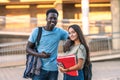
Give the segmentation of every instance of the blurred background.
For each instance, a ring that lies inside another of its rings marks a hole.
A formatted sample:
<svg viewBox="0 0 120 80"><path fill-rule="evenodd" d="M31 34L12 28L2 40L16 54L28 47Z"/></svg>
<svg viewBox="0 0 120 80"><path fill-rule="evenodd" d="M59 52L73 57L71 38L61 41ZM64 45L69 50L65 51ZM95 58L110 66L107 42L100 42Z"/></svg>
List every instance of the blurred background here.
<svg viewBox="0 0 120 80"><path fill-rule="evenodd" d="M26 58L26 53L25 51L27 40L33 28L37 27L41 27L46 25L46 11L50 8L54 8L58 10L59 14L57 27L63 28L63 29L67 30L68 26L74 24L79 24L82 29L90 49L90 54L91 60L93 64L93 80L120 80L120 76L118 75L120 72L120 67L119 69L120 63L120 12L120 0L0 0L0 73L0 80L24 80L22 76L24 69ZM62 47L63 42L61 41L59 45L59 54L63 54ZM59 79L60 80L62 80L61 76L63 75L61 73ZM17 74L16 76L14 75Z"/></svg>

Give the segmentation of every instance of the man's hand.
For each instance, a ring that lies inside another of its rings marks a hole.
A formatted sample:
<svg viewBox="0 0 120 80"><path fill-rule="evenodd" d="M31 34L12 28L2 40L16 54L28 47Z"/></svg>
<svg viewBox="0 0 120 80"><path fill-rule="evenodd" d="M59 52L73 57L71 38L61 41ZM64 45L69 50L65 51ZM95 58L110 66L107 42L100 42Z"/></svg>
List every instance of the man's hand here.
<svg viewBox="0 0 120 80"><path fill-rule="evenodd" d="M49 58L50 56L50 54L43 51L43 52L38 55L39 57L44 58Z"/></svg>
<svg viewBox="0 0 120 80"><path fill-rule="evenodd" d="M65 52L70 50L71 42L72 41L68 39L63 46L63 51Z"/></svg>

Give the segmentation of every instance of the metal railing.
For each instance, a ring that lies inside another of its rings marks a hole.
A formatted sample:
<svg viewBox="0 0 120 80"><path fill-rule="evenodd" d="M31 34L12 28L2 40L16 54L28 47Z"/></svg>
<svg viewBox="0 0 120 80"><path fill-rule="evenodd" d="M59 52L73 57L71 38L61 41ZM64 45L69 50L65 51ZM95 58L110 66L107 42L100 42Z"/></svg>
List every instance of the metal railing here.
<svg viewBox="0 0 120 80"><path fill-rule="evenodd" d="M87 37L86 41L87 40L89 46L91 59L93 61L102 60L106 60L111 59L120 58L120 45L119 40L120 42L120 32L116 32L112 33L100 34L87 35L86 37Z"/></svg>
<svg viewBox="0 0 120 80"><path fill-rule="evenodd" d="M34 27L38 25L43 25L45 24L45 20L39 20L36 18L32 18L16 17L12 17L0 16L0 66L18 65L25 64L25 60L26 58L25 54L26 54L25 50L27 39L29 35L29 34L33 28ZM112 33L105 33L107 32L111 32L111 20L107 20L103 21L104 20L100 21L91 21L89 22L90 30L93 33L89 35L86 35L85 37L89 46L90 51L90 55L92 59L95 57L99 57L111 55L116 54L120 54L120 43L119 45L120 37L120 32ZM63 19L62 21L58 21L58 25L62 26L64 28L62 29L67 29L68 26L72 24L77 24L81 26L82 24L81 20L71 19ZM59 46L59 54L62 53L62 41ZM108 31L105 32L105 27L109 28ZM102 60L106 58L107 57L100 59ZM93 60L95 61L99 58L95 59ZM117 56L116 58L120 56L118 55ZM117 36L117 37L114 36L118 35ZM26 21L27 19L27 23ZM110 58L112 58L111 56ZM17 27L14 27L15 26ZM93 34L94 33L96 34Z"/></svg>
<svg viewBox="0 0 120 80"><path fill-rule="evenodd" d="M107 34L102 35L98 35L94 34L92 35L87 35L85 36L88 44L89 45L90 53L91 58L100 57L111 56L109 55L113 56L109 58L109 59L114 57L113 55L118 55L116 56L115 57L116 58L120 58L120 42L119 44L120 38L120 34L119 32L117 33L108 33L112 35L113 36L106 36ZM0 44L0 67L14 65L23 65L25 64L26 56L25 57L26 51L25 53L26 43L28 41L21 41L23 42L18 42L4 43ZM59 49L59 54L62 53L62 42L60 42ZM118 37L114 37L114 35L118 35ZM103 60L107 58L105 58L100 59ZM116 44L113 43L116 42Z"/></svg>
<svg viewBox="0 0 120 80"><path fill-rule="evenodd" d="M14 66L21 65L25 64L25 61L26 57L25 59L26 55L25 57L26 51L25 52L26 45L26 41L22 42L18 42L4 43L0 44L0 67L10 66Z"/></svg>

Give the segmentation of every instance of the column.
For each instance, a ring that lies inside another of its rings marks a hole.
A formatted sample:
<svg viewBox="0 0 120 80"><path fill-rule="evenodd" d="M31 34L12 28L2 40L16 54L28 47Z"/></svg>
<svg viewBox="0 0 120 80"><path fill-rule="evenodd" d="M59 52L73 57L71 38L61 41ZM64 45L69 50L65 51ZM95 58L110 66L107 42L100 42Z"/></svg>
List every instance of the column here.
<svg viewBox="0 0 120 80"><path fill-rule="evenodd" d="M6 10L5 5L0 5L0 29L5 28L6 24Z"/></svg>
<svg viewBox="0 0 120 80"><path fill-rule="evenodd" d="M54 4L54 6L58 11L59 14L57 26L62 28L62 24L63 16L63 9L62 0L56 0Z"/></svg>
<svg viewBox="0 0 120 80"><path fill-rule="evenodd" d="M30 24L31 28L38 26L37 25L37 10L36 5L30 5L30 10L29 8L30 16Z"/></svg>
<svg viewBox="0 0 120 80"><path fill-rule="evenodd" d="M82 0L81 5L82 3L82 26L84 35L90 34L89 33L89 18L88 20L89 14L89 0Z"/></svg>
<svg viewBox="0 0 120 80"><path fill-rule="evenodd" d="M120 0L111 0L111 4L112 18L112 29L113 33L118 32L119 32L119 33L115 34L113 34L112 38L113 36L112 46L113 44L113 49L120 49L120 6Z"/></svg>

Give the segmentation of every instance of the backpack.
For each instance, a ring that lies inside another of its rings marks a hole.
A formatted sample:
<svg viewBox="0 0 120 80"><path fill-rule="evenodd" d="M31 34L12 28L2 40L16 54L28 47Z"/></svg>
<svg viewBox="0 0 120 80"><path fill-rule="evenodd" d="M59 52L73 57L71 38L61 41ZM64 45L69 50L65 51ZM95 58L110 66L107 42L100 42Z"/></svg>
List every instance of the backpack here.
<svg viewBox="0 0 120 80"><path fill-rule="evenodd" d="M83 70L84 74L84 80L92 80L92 64L91 61L89 65L84 64Z"/></svg>
<svg viewBox="0 0 120 80"><path fill-rule="evenodd" d="M40 74L41 62L39 57L31 55L32 54L27 54L26 57L26 66L23 76L23 78L32 78L36 73L36 75ZM39 41L41 37L42 31L42 27L38 27L39 30L38 33L35 43L35 48L34 48L37 52L36 46L40 45L39 44Z"/></svg>
<svg viewBox="0 0 120 80"><path fill-rule="evenodd" d="M84 80L92 80L92 65L91 61L88 65L87 62L85 62L84 65L83 70L84 76ZM80 47L79 47L80 49L82 48ZM86 60L85 59L85 61L86 61Z"/></svg>

